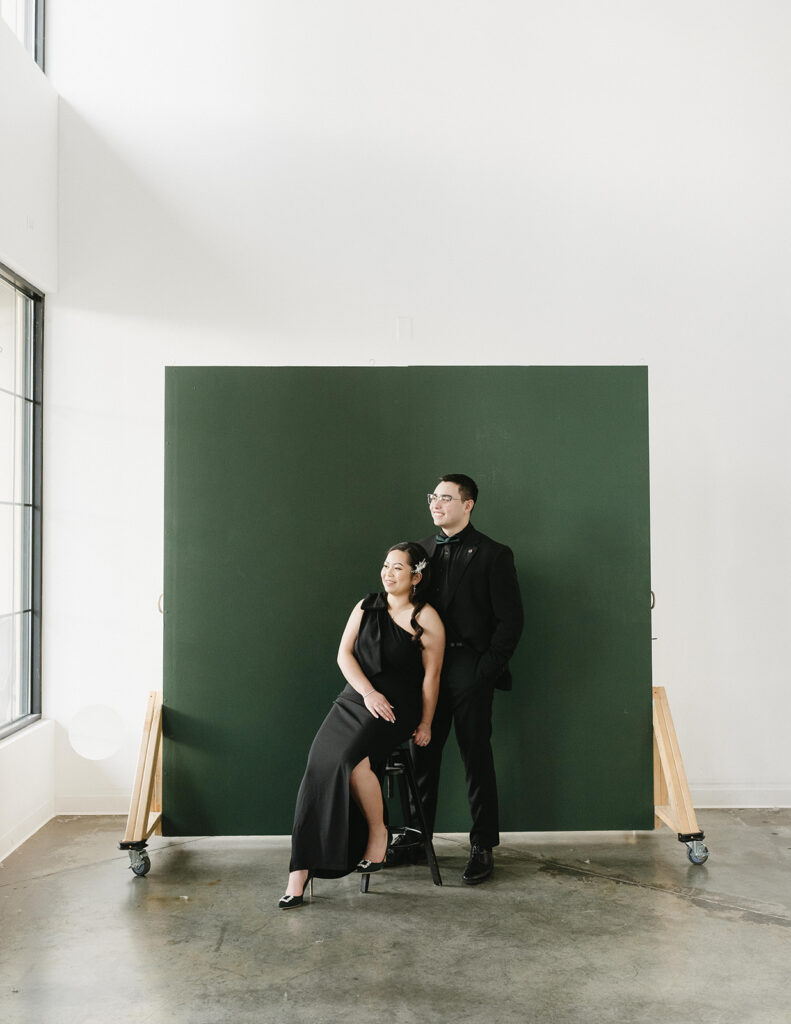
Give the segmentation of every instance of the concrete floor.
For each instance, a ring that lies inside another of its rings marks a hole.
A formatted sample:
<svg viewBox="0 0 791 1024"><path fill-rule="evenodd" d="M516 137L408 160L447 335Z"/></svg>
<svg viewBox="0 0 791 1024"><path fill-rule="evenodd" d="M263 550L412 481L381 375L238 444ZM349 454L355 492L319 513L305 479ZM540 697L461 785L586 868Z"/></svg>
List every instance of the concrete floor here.
<svg viewBox="0 0 791 1024"><path fill-rule="evenodd" d="M505 835L492 880L474 889L459 884L467 853L464 836L439 837L436 844L445 886L434 888L425 867L397 868L372 876L370 894L359 895L357 878L318 882L312 903L287 913L274 907L285 883L289 846L287 838L153 839L151 874L139 879L128 870L128 856L116 849L125 822L119 817L64 817L55 819L0 865L0 1019L6 1024L164 1024L389 1022L541 1022L545 1024L624 1024L685 1021L713 1024L788 1024L791 1019L791 810L703 811L699 816L712 854L706 866L694 867L672 833Z"/></svg>

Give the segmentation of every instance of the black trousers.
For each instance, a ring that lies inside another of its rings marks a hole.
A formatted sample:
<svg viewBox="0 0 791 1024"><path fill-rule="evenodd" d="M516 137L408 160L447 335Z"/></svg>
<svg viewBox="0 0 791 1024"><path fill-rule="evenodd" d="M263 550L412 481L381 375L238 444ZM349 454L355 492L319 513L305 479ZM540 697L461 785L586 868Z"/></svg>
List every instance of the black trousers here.
<svg viewBox="0 0 791 1024"><path fill-rule="evenodd" d="M441 679L439 699L432 725L432 737L428 747L417 747L414 743L410 744L417 782L429 829L433 836L443 749L453 724L466 775L467 791L472 820L470 842L486 848L499 846L499 813L495 769L491 745L493 689L492 684L474 685L474 674L477 657L470 648L447 648Z"/></svg>

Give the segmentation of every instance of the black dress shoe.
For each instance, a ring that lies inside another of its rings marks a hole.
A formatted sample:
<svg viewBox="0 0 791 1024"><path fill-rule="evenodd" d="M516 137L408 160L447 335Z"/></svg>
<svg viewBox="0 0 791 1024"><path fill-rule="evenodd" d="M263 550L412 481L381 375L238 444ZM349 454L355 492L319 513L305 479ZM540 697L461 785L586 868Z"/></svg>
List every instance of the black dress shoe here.
<svg viewBox="0 0 791 1024"><path fill-rule="evenodd" d="M493 857L491 849L487 849L473 844L468 862L462 877L462 883L469 885L479 884L491 875L493 868Z"/></svg>
<svg viewBox="0 0 791 1024"><path fill-rule="evenodd" d="M410 833L396 832L392 835L386 858L387 867L395 867L410 864L427 864L427 858L425 848L419 837L419 833L414 830Z"/></svg>
<svg viewBox="0 0 791 1024"><path fill-rule="evenodd" d="M368 874L385 868L388 862L388 853L391 843L391 838L388 830L387 847L386 845L385 856L380 862L374 862L367 859L361 860L356 866L356 872L361 873Z"/></svg>
<svg viewBox="0 0 791 1024"><path fill-rule="evenodd" d="M278 906L279 909L292 909L303 905L305 891L310 885L310 895L313 896L313 875L309 872L303 887L302 893L297 895L291 895L285 894L279 899Z"/></svg>
<svg viewBox="0 0 791 1024"><path fill-rule="evenodd" d="M404 848L391 848L388 849L386 856L386 866L389 868L399 867L409 863L409 855L410 851Z"/></svg>
<svg viewBox="0 0 791 1024"><path fill-rule="evenodd" d="M356 866L356 870L358 873L369 874L385 868L387 864L387 860L386 859L380 862L375 862L365 859L361 860Z"/></svg>
<svg viewBox="0 0 791 1024"><path fill-rule="evenodd" d="M386 862L388 867L394 867L403 865L408 863L408 859L410 840L408 836L402 831L397 831L391 835L390 841L386 855Z"/></svg>

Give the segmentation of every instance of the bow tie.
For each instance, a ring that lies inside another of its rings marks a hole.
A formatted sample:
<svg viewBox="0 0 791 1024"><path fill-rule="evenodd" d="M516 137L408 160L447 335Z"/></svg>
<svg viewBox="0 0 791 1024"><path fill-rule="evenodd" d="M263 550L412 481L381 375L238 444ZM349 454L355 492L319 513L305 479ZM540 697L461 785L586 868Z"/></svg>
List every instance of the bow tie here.
<svg viewBox="0 0 791 1024"><path fill-rule="evenodd" d="M461 539L460 535L446 536L443 532L434 537L437 545L441 545L459 543Z"/></svg>

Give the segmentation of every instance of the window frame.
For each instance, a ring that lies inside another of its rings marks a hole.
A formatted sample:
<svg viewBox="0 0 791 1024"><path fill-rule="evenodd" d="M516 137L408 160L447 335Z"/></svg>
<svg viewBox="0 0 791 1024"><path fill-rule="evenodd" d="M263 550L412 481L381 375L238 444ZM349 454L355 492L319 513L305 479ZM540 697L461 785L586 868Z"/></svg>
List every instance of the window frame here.
<svg viewBox="0 0 791 1024"><path fill-rule="evenodd" d="M40 68L42 72L46 73L45 64L45 4L46 0L34 0L35 5L34 20L34 44L33 58L35 62Z"/></svg>
<svg viewBox="0 0 791 1024"><path fill-rule="evenodd" d="M33 420L32 427L32 518L30 542L31 546L31 606L30 655L30 712L17 719L0 727L0 741L41 719L41 608L42 586L42 500L43 392L44 316L45 295L1 263L0 278L12 286L32 301Z"/></svg>
<svg viewBox="0 0 791 1024"><path fill-rule="evenodd" d="M10 25L11 30L40 69L45 73L45 0L25 0L24 20L25 26L22 37L19 33L18 26ZM20 11L17 11L17 19Z"/></svg>

